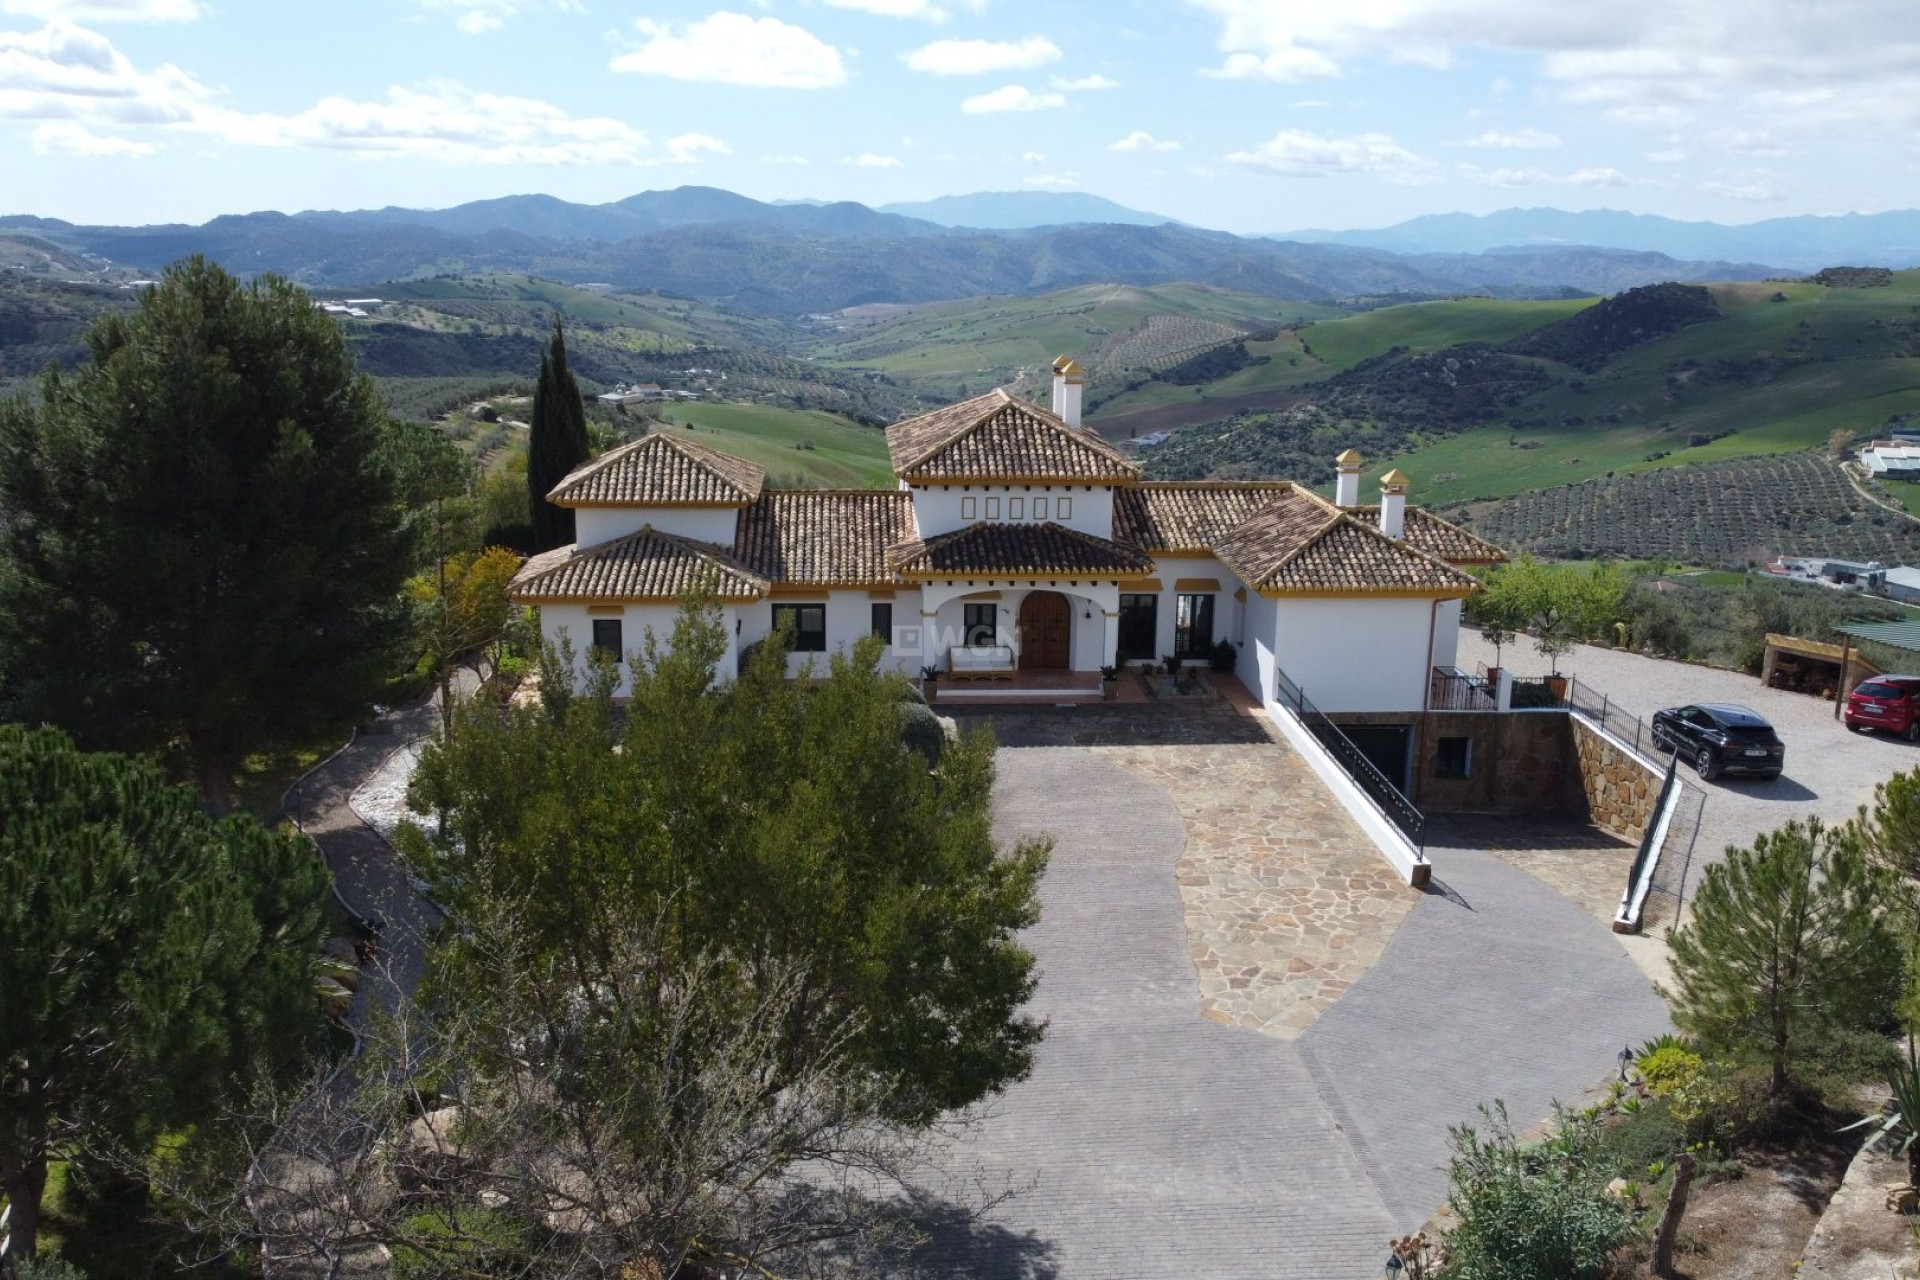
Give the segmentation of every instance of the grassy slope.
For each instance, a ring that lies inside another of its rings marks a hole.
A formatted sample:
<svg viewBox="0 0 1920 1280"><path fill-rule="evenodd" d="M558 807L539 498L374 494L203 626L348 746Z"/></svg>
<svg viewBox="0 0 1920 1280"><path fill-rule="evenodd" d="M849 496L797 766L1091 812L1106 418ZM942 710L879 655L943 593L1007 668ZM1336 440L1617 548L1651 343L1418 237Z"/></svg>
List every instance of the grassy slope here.
<svg viewBox="0 0 1920 1280"><path fill-rule="evenodd" d="M1477 298L1457 298L1389 307L1314 325L1302 334L1314 357L1333 370L1344 369L1398 346L1415 351L1428 351L1468 342L1500 344L1592 305L1599 299L1524 301Z"/></svg>
<svg viewBox="0 0 1920 1280"><path fill-rule="evenodd" d="M831 413L799 411L771 406L721 403L677 403L664 408L667 420L696 427L693 437L706 446L748 459L767 468L771 481L798 476L827 487L848 488L885 487L892 483L883 433ZM804 440L812 440L814 449L799 449L794 446Z"/></svg>
<svg viewBox="0 0 1920 1280"><path fill-rule="evenodd" d="M1152 314L1172 314L1257 326L1337 314L1332 308L1186 284L1146 287L1115 285L1084 286L1040 296L970 299L924 305L886 314L875 320L848 319L847 326L817 344L812 353L819 359L871 369L909 380L978 379L991 386L1019 369L1042 366L1063 352L1081 353L1095 346L1110 334L1120 333Z"/></svg>
<svg viewBox="0 0 1920 1280"><path fill-rule="evenodd" d="M1550 365L1586 391L1564 384L1517 406L1511 416L1536 425L1482 427L1417 448L1380 464L1399 467L1412 477L1422 500L1435 503L1513 494L1620 470L1636 470L1821 446L1839 427L1870 435L1894 413L1920 410L1920 359L1901 355L1893 324L1909 322L1920 303L1920 272L1905 272L1884 289L1831 289L1810 285L1738 284L1712 286L1724 318L1685 329L1624 356L1586 378ZM1821 357L1789 366L1772 380L1749 385L1693 379L1669 389L1667 370L1681 361L1745 360L1792 350L1795 343ZM1689 436L1733 432L1702 446L1689 446ZM1512 440L1537 442L1537 449L1510 448ZM1619 414L1618 423L1595 423L1594 417ZM1767 301L1777 291L1788 295L1785 302ZM1571 415L1587 419L1583 424L1564 424Z"/></svg>

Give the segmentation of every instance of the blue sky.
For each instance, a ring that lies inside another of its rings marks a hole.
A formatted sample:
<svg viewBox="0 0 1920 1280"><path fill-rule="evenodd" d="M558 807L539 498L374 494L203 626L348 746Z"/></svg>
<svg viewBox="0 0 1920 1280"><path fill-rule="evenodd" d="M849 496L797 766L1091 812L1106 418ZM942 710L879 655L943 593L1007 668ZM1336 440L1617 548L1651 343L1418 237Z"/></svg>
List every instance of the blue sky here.
<svg viewBox="0 0 1920 1280"><path fill-rule="evenodd" d="M1920 204L1920 4L1902 0L1620 0L1580 7L1553 0L1059 0L774 0L667 4L619 0L0 0L0 210L105 222L200 221L223 212L449 204L531 190L589 202L693 182L764 198L809 197L885 202L980 190L1081 189L1192 222L1242 232L1385 225L1426 211L1606 207L1733 222L1793 213L1869 212Z"/></svg>

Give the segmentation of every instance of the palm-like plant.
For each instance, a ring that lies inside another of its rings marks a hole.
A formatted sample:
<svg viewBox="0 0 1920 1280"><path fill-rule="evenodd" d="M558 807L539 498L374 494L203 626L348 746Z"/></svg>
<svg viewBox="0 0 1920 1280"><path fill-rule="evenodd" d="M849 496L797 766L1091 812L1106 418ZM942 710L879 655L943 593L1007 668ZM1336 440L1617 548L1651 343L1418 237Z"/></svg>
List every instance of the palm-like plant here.
<svg viewBox="0 0 1920 1280"><path fill-rule="evenodd" d="M1869 1126L1878 1126L1867 1142L1885 1142L1890 1144L1889 1155L1906 1155L1908 1184L1920 1188L1920 1146L1916 1146L1916 1137L1920 1135L1920 1055L1916 1051L1915 1036L1909 1033L1905 1061L1896 1060L1890 1067L1887 1079L1891 1095L1891 1110L1888 1114L1871 1116L1843 1128L1842 1132Z"/></svg>

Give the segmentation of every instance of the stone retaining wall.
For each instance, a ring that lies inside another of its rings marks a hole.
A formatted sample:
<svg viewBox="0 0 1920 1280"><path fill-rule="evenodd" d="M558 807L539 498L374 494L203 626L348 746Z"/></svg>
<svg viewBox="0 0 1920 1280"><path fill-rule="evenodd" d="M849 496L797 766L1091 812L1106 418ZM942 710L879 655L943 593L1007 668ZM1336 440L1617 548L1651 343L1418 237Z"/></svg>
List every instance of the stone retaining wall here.
<svg viewBox="0 0 1920 1280"><path fill-rule="evenodd" d="M1611 834L1630 841L1640 841L1660 791L1662 778L1636 757L1617 746L1577 717L1567 716L1572 729L1580 773L1591 823Z"/></svg>

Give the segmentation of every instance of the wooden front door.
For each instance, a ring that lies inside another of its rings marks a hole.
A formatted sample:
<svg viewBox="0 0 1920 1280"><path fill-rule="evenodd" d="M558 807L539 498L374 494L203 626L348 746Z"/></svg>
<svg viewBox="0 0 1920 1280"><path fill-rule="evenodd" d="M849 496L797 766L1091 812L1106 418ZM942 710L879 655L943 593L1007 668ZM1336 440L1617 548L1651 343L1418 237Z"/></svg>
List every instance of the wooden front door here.
<svg viewBox="0 0 1920 1280"><path fill-rule="evenodd" d="M1052 591L1034 591L1025 596L1020 607L1018 622L1021 644L1019 666L1021 670L1062 670L1068 667L1071 607L1065 596Z"/></svg>

